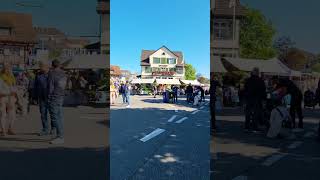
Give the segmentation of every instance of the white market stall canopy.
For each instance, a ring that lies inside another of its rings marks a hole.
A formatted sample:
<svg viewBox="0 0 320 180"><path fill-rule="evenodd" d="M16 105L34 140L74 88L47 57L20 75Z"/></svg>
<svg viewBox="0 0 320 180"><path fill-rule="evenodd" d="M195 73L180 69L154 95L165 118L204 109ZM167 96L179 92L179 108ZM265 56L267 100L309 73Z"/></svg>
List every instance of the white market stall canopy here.
<svg viewBox="0 0 320 180"><path fill-rule="evenodd" d="M199 81L195 80L182 80L180 81L184 84L187 84L188 86L188 84L200 86L201 84Z"/></svg>
<svg viewBox="0 0 320 180"><path fill-rule="evenodd" d="M253 68L258 67L261 73L262 72L268 74L276 75L293 76L301 76L301 72L293 70L288 67L279 60L277 59L264 60L258 59L248 59L236 58L232 58L224 57L223 59L230 63L232 65L236 68L242 71L251 72Z"/></svg>
<svg viewBox="0 0 320 180"><path fill-rule="evenodd" d="M226 73L227 71L224 66L221 60L221 57L217 56L213 56L213 60L212 58L210 65L211 64L210 70L212 71L210 72L219 73Z"/></svg>
<svg viewBox="0 0 320 180"><path fill-rule="evenodd" d="M66 60L63 62L62 63L65 69L104 69L109 68L107 55L103 54L97 54L95 55L76 55L67 60Z"/></svg>
<svg viewBox="0 0 320 180"><path fill-rule="evenodd" d="M180 85L181 84L179 80L177 79L156 79L156 83L159 84L174 85Z"/></svg>
<svg viewBox="0 0 320 180"><path fill-rule="evenodd" d="M155 79L133 79L131 82L131 84L150 84L154 83Z"/></svg>

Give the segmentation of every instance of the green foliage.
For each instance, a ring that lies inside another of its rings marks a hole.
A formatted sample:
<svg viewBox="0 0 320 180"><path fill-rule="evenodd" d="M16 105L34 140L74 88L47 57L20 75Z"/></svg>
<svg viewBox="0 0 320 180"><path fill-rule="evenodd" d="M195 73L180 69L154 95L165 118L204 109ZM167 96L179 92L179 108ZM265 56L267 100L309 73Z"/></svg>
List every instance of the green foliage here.
<svg viewBox="0 0 320 180"><path fill-rule="evenodd" d="M312 67L312 71L320 73L320 63L318 63L313 66Z"/></svg>
<svg viewBox="0 0 320 180"><path fill-rule="evenodd" d="M49 59L55 59L61 56L62 51L59 49L53 49L55 50L51 50L49 53Z"/></svg>
<svg viewBox="0 0 320 180"><path fill-rule="evenodd" d="M197 80L202 84L210 84L210 80L208 78L201 76L202 77L198 77Z"/></svg>
<svg viewBox="0 0 320 180"><path fill-rule="evenodd" d="M244 18L241 22L240 35L240 55L242 58L263 59L268 59L272 58L276 56L276 51L273 45L273 39L276 32L271 22L258 10L247 8L247 12Z"/></svg>
<svg viewBox="0 0 320 180"><path fill-rule="evenodd" d="M185 79L188 80L195 80L196 78L196 71L194 67L190 64L185 64Z"/></svg>

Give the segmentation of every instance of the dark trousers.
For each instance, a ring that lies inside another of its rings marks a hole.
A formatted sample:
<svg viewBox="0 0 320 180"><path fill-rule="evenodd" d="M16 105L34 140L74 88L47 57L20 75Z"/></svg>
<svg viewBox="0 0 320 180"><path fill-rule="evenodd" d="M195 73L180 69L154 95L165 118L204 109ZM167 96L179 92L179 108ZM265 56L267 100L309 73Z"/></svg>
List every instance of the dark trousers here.
<svg viewBox="0 0 320 180"><path fill-rule="evenodd" d="M299 126L299 128L303 128L303 124L302 107L302 98L292 98L291 101L290 106L291 104L290 109L290 115L292 119L292 125L294 129L296 126L295 118L296 113L297 113L299 120L298 128Z"/></svg>
<svg viewBox="0 0 320 180"><path fill-rule="evenodd" d="M245 113L245 129L258 130L258 128L259 120L263 117L262 114L262 102L249 102L246 104Z"/></svg>
<svg viewBox="0 0 320 180"><path fill-rule="evenodd" d="M174 93L173 94L173 102L176 103L178 99L178 95Z"/></svg>
<svg viewBox="0 0 320 180"><path fill-rule="evenodd" d="M206 96L202 95L201 96L200 102L201 102L205 101L205 97Z"/></svg>
<svg viewBox="0 0 320 180"><path fill-rule="evenodd" d="M214 100L210 100L210 106L211 120L211 130L217 129L216 128L216 122L215 107L215 101Z"/></svg>

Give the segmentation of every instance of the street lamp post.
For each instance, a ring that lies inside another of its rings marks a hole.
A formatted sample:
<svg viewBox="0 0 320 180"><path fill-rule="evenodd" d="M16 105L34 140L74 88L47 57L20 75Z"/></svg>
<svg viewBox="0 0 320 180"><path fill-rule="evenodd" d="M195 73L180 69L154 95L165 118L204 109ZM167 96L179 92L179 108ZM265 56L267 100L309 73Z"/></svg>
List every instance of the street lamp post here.
<svg viewBox="0 0 320 180"><path fill-rule="evenodd" d="M229 8L232 8L233 6L233 35L232 50L232 58L236 57L235 56L235 38L236 24L236 20L235 16L236 12L236 0L230 0Z"/></svg>

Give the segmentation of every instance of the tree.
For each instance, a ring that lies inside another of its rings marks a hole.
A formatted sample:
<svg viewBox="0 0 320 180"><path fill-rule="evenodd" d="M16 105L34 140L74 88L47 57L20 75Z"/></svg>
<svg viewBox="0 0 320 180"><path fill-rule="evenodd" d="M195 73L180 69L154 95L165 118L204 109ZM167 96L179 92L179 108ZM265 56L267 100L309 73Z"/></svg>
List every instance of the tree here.
<svg viewBox="0 0 320 180"><path fill-rule="evenodd" d="M202 84L210 84L210 80L207 78L203 76L201 76L196 79Z"/></svg>
<svg viewBox="0 0 320 180"><path fill-rule="evenodd" d="M294 45L297 44L293 41L292 40L289 36L284 36L280 37L275 41L274 46L275 47L277 51L278 57L280 60L284 61L287 56L288 56L289 50L294 48Z"/></svg>
<svg viewBox="0 0 320 180"><path fill-rule="evenodd" d="M195 80L196 78L196 71L194 67L190 64L185 64L185 79L188 80Z"/></svg>
<svg viewBox="0 0 320 180"><path fill-rule="evenodd" d="M244 18L241 22L240 35L240 56L243 58L269 59L275 57L276 51L273 45L273 39L276 32L271 22L258 10L247 8L246 14Z"/></svg>

